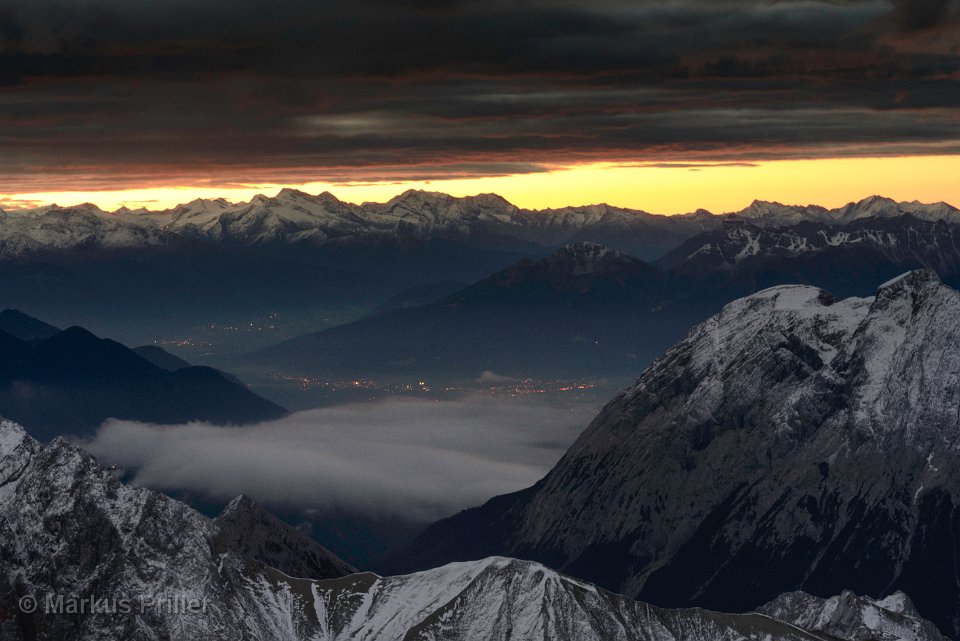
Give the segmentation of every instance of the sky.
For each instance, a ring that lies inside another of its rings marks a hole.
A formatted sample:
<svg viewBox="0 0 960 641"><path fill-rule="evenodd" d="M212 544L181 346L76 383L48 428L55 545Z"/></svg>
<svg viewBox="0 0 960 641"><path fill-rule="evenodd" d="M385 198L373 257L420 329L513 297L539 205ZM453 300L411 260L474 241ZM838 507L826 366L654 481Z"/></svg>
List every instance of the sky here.
<svg viewBox="0 0 960 641"><path fill-rule="evenodd" d="M47 202L166 207L203 195L239 200L288 185L315 193L327 190L350 202L386 199L412 186L462 195L494 191L527 208L604 202L662 213L738 210L755 198L836 206L877 192L900 199L960 203L956 177L960 146L960 0L590 0L351 0L249 0L0 0L0 208Z"/></svg>
<svg viewBox="0 0 960 641"><path fill-rule="evenodd" d="M133 483L161 491L184 491L222 504L242 493L267 506L287 510L343 510L372 516L387 514L408 520L429 522L482 503L491 497L533 485L555 464L597 411L587 402L562 407L535 400L475 396L454 401L399 399L299 412L273 422L241 427L220 427L197 423L178 426L160 426L124 421L109 420L84 447L106 465L117 465L133 475Z"/></svg>

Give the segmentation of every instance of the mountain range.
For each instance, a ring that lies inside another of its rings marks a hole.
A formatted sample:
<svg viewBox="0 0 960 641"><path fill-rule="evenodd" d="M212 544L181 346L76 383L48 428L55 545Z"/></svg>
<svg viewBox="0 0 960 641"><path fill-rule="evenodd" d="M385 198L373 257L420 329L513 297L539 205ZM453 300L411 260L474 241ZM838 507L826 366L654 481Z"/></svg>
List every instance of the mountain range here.
<svg viewBox="0 0 960 641"><path fill-rule="evenodd" d="M269 565L270 561L301 557L310 544L291 543L290 530L265 516L249 499L238 497L219 518L211 520L166 496L125 486L80 448L60 438L43 447L8 420L0 424L0 636L11 641L113 639L191 641L198 640L271 639L279 641L332 641L336 639L406 639L493 640L544 638L572 641L724 641L789 641L862 640L943 641L936 629L918 616L905 595L897 592L880 601L845 593L826 604L804 594L787 594L751 614L725 614L703 610L667 610L636 602L557 573L537 563L497 557L395 577L353 572L314 544L313 551L327 561L321 566L292 568L320 576L294 577ZM57 598L90 604L82 614L46 610ZM255 535L238 541L231 534L253 522Z"/></svg>
<svg viewBox="0 0 960 641"><path fill-rule="evenodd" d="M594 242L569 245L540 260L527 259L451 294L440 290L436 301L403 305L351 322L284 341L247 355L231 366L257 377L273 371L296 375L354 378L372 376L464 380L476 378L483 370L514 377L609 377L615 379L633 375L692 328L733 300L772 286L789 283L811 284L845 296L866 296L885 281L910 269L931 268L948 284L960 286L960 225L908 215L857 217L841 225L803 220L787 227L767 226L736 216L726 217L718 228L695 235L652 264ZM755 217L766 221L775 215L762 216L763 210L755 209Z"/></svg>
<svg viewBox="0 0 960 641"><path fill-rule="evenodd" d="M960 424L956 415L960 400L960 293L941 283L932 270L910 272L881 285L871 297L840 299L811 286L777 286L736 301L700 325L646 369L637 382L611 401L545 478L528 489L500 497L431 526L398 560L399 569L415 569L500 554L535 560L626 595L674 607L700 606L729 611L747 611L794 589L825 596L848 590L879 597L898 589L911 595L920 613L951 635L960 634L960 559L955 543L960 520Z"/></svg>
<svg viewBox="0 0 960 641"><path fill-rule="evenodd" d="M652 263L693 238L717 232L729 220L741 220L765 230L806 224L823 227L836 243L845 227L870 222L890 226L907 219L931 226L939 222L952 227L960 221L957 209L943 203L925 204L873 197L832 210L757 201L740 212L717 215L702 210L674 217L603 205L526 211L493 194L459 198L437 193L408 191L385 203L348 204L326 193L315 196L287 189L273 197L259 196L245 203L201 199L165 211L127 210L104 212L92 205L66 207L48 206L0 213L0 300L65 327L76 323L129 344L149 343L160 337L182 345L194 356L246 352L323 328L339 325L397 305L390 299L413 291L413 303L432 303L423 296L451 293L444 282L474 283L523 259L538 260L567 245L593 242ZM755 291L740 285L737 296ZM676 267L677 256L672 254L668 268ZM817 283L847 293L831 283Z"/></svg>
<svg viewBox="0 0 960 641"><path fill-rule="evenodd" d="M16 420L29 427L33 435L45 439L64 434L81 435L89 434L109 418L171 424L198 420L226 424L247 423L281 417L286 411L253 393L236 378L207 367L195 367L151 345L133 350L111 340L101 339L79 326L61 330L14 310L0 312L0 415Z"/></svg>
<svg viewBox="0 0 960 641"><path fill-rule="evenodd" d="M313 195L286 188L273 197L259 195L244 203L231 203L223 199L197 200L163 211L121 209L107 213L90 204L69 207L49 206L0 213L0 257L91 245L104 248L166 246L180 239L222 244L261 245L279 242L288 244L337 245L378 240L443 238L505 248L533 245L552 247L584 241L604 243L647 259L656 258L694 234L715 228L723 218L701 209L689 214L666 216L603 204L540 210L521 209L494 193L460 198L440 193L409 190L387 202L356 205L340 201L329 192ZM834 209L756 201L743 210L730 214L764 225L785 226L807 221L841 226L865 218L892 218L908 215L927 221L960 222L960 211L945 203L897 202L877 195Z"/></svg>
<svg viewBox="0 0 960 641"><path fill-rule="evenodd" d="M510 376L597 376L635 371L682 335L683 322L669 307L672 293L666 280L655 268L638 259L593 243L582 243L563 248L538 262L527 259L434 302L385 311L348 324L302 336L245 356L235 367L245 371L278 371L327 376L407 376L470 379L487 370Z"/></svg>

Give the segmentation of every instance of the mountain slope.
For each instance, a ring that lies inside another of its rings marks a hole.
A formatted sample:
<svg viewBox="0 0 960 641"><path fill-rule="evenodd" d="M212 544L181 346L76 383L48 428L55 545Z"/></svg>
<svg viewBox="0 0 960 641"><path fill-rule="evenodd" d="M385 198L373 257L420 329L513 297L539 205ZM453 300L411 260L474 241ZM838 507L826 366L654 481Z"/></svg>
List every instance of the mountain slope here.
<svg viewBox="0 0 960 641"><path fill-rule="evenodd" d="M643 261L589 242L566 247L540 261L526 260L431 304L388 311L342 326L296 338L244 357L243 366L290 373L330 376L431 376L473 379L486 370L509 375L587 375L629 371L653 356L660 345L677 337L677 324L660 305L671 296L660 274Z"/></svg>
<svg viewBox="0 0 960 641"><path fill-rule="evenodd" d="M337 639L496 641L539 638L569 641L821 641L825 638L765 614L730 615L702 610L666 610L633 601L561 575L535 563L499 558L451 565L406 576L382 578L369 573L340 576L344 568L334 564L329 578L315 581L287 576L246 551L238 553L224 535L224 524L208 520L181 503L147 490L125 487L80 448L59 438L44 448L11 422L0 421L0 620L0 633L6 641L123 639L141 641L161 638L175 641L257 639L284 641L333 641ZM271 554L270 543L287 548L288 533L265 518L254 531L258 550ZM80 615L47 611L47 595L101 605ZM912 641L942 641L933 629L927 636L908 637ZM240 498L228 513L247 510L252 504ZM140 607L141 597L162 605ZM38 611L23 611L33 597ZM185 608L186 599L194 599L195 610ZM783 612L796 617L797 607Z"/></svg>
<svg viewBox="0 0 960 641"><path fill-rule="evenodd" d="M849 591L825 600L802 592L785 593L757 610L762 613L812 632L826 635L830 638L841 638L853 641L907 641L919 639L943 640L944 638L932 624L920 617L908 596L901 592L896 592L880 600L857 596Z"/></svg>
<svg viewBox="0 0 960 641"><path fill-rule="evenodd" d="M119 343L99 338L79 327L72 327L44 340L27 343L6 335L0 344L0 413L24 424L39 438L48 438L60 434L87 435L109 417L167 424L201 420L217 423L244 423L276 418L285 414L283 409L258 396L215 370L204 367L187 367L171 372L160 368Z"/></svg>
<svg viewBox="0 0 960 641"><path fill-rule="evenodd" d="M61 331L55 327L14 309L6 309L0 312L0 331L5 332L18 339L27 342L49 338Z"/></svg>
<svg viewBox="0 0 960 641"><path fill-rule="evenodd" d="M522 377L575 376L618 376L637 371L689 329L737 298L783 283L813 284L843 296L868 296L879 284L909 269L934 268L947 283L960 285L960 225L937 220L922 220L897 208L901 216L853 217L843 225L821 211L766 211L772 204L753 204L754 218L726 217L717 229L690 238L657 262L657 268L594 243L572 245L538 261L526 260L438 301L376 315L267 348L244 360L255 369L258 361L272 370L294 375L354 377L384 376L473 378L484 369ZM576 260L585 260L590 251L607 251L611 259L607 272L602 268L578 274ZM857 212L882 211L883 199L872 199Z"/></svg>
<svg viewBox="0 0 960 641"><path fill-rule="evenodd" d="M665 610L632 601L563 576L535 563L495 557L475 562L455 564L406 576L381 578L367 573L317 584L324 614L338 638L395 640L408 639L442 639L506 641L510 639L547 639L613 641L732 641L741 639L812 640L818 638L796 627L762 615L728 615L699 610Z"/></svg>
<svg viewBox="0 0 960 641"><path fill-rule="evenodd" d="M835 594L847 589L874 596L898 588L912 595L919 611L953 635L960 631L960 555L953 544L960 519L960 425L956 412L960 401L960 294L941 284L933 272L918 270L881 286L874 298L837 301L820 289L798 286L780 286L731 303L720 314L697 327L646 370L636 384L609 403L554 469L533 488L497 499L432 526L411 548L413 568L501 553L535 559L616 590L667 605L696 605L729 610L749 610L785 591L801 589L816 594Z"/></svg>
<svg viewBox="0 0 960 641"><path fill-rule="evenodd" d="M163 638L191 641L195 639L308 639L317 627L308 614L293 608L297 601L280 574L252 559L245 559L220 548L213 523L179 502L149 491L124 486L83 451L60 438L44 448L9 421L1 421L0 430L0 636L11 641L121 639L134 641ZM43 612L46 595L98 601L104 609L81 616ZM24 614L16 603L25 595L39 599L40 611ZM179 599L195 599L206 603L204 612L192 613L177 605ZM153 599L159 604L140 611L140 598ZM131 612L108 609L122 603L127 603Z"/></svg>
<svg viewBox="0 0 960 641"><path fill-rule="evenodd" d="M931 268L942 274L960 273L960 227L942 221L930 222L907 215L898 218L878 218L858 219L846 225L830 225L819 222L803 222L789 226L762 226L736 217L725 220L718 229L691 238L664 256L658 263L661 268L679 270L683 273L700 273L712 270L759 270L756 264L766 269L779 263L773 261L814 256L820 261L829 260L829 253L845 252L847 259L859 254L854 266L867 267L870 263Z"/></svg>
<svg viewBox="0 0 960 641"><path fill-rule="evenodd" d="M146 345L133 348L132 351L142 358L148 361L159 368L169 371L175 371L186 367L190 367L190 363L176 356L157 346L151 345Z"/></svg>
<svg viewBox="0 0 960 641"><path fill-rule="evenodd" d="M347 575L356 572L354 568L337 557L328 550L294 528L283 522L246 496L241 495L235 498L214 521L217 537L228 549L243 557L251 557L288 575L301 578L322 579Z"/></svg>

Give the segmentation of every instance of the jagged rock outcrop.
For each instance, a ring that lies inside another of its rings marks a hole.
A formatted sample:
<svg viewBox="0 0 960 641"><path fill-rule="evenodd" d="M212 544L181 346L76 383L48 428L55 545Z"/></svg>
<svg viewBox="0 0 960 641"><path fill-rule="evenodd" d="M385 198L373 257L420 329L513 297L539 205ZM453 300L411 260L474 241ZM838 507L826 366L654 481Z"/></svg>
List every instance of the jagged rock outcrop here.
<svg viewBox="0 0 960 641"><path fill-rule="evenodd" d="M826 599L813 596L803 592L786 593L760 608L759 612L829 638L840 638L852 641L912 641L923 639L934 641L944 641L943 637L934 625L920 617L908 596L900 591L876 600L856 595L848 590L839 595Z"/></svg>
<svg viewBox="0 0 960 641"><path fill-rule="evenodd" d="M214 521L217 541L239 556L251 558L277 569L289 576L314 579L335 578L355 573L356 569L304 534L279 519L244 494L233 499Z"/></svg>

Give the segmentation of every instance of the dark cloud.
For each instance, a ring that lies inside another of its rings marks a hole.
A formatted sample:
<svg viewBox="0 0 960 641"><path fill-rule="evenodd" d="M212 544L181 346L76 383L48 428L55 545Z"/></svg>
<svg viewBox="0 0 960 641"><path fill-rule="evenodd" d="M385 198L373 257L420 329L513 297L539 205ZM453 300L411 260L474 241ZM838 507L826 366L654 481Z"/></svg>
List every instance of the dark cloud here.
<svg viewBox="0 0 960 641"><path fill-rule="evenodd" d="M303 0L206 1L38 0L28 3L0 0L0 175L7 191L18 191L45 175L61 182L118 180L130 185L160 181L259 182L280 176L289 181L428 178L497 173L516 167L538 170L545 165L583 160L670 162L735 161L780 157L944 151L960 138L956 112L960 67L956 2L856 0L649 1L429 0L414 2Z"/></svg>
<svg viewBox="0 0 960 641"><path fill-rule="evenodd" d="M896 0L894 12L896 22L899 27L906 30L919 30L932 28L946 20L954 3L952 0Z"/></svg>
<svg viewBox="0 0 960 641"><path fill-rule="evenodd" d="M429 521L480 503L493 496L529 486L541 478L563 454L596 411L588 405L561 407L520 399L476 398L459 401L431 401L401 400L308 411L262 425L228 428L198 424L164 427L117 421L106 423L93 440L83 445L103 463L120 465L133 473L133 483L164 491L188 491L192 494L223 502L242 492L274 506L295 510L351 511Z"/></svg>

